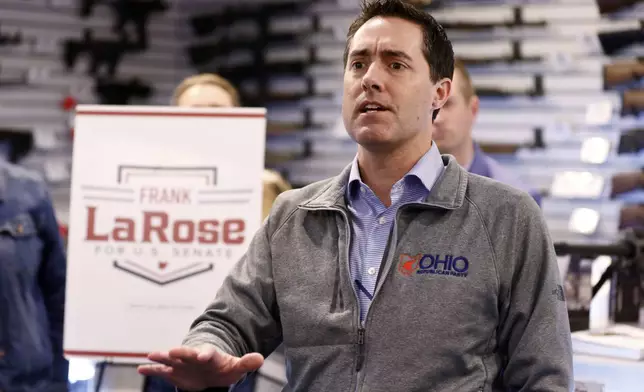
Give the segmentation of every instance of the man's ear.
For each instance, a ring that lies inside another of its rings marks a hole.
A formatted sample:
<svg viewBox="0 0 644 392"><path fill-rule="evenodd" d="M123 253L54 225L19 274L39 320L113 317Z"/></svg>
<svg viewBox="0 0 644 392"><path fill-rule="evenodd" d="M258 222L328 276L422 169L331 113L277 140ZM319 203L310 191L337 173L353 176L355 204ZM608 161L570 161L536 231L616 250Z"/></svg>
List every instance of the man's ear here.
<svg viewBox="0 0 644 392"><path fill-rule="evenodd" d="M452 86L452 80L448 78L444 78L436 84L436 93L434 98L434 102L432 104L432 109L436 110L441 108L449 98Z"/></svg>
<svg viewBox="0 0 644 392"><path fill-rule="evenodd" d="M473 116L476 116L478 113L480 104L480 100L478 96L474 95L470 98L470 109L472 113Z"/></svg>

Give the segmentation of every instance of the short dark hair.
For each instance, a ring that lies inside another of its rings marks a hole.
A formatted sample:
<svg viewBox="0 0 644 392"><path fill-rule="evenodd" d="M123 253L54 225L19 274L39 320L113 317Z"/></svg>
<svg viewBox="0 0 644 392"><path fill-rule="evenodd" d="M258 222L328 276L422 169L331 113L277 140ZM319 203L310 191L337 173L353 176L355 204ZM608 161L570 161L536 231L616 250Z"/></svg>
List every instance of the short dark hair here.
<svg viewBox="0 0 644 392"><path fill-rule="evenodd" d="M369 20L375 17L397 17L412 22L422 28L424 44L422 50L430 69L430 76L432 81L437 81L443 78L452 79L454 71L454 54L452 45L443 28L431 15L420 8L403 0L362 0L361 11L357 18L353 21L349 28L343 59L345 69L347 62L350 43L356 32Z"/></svg>

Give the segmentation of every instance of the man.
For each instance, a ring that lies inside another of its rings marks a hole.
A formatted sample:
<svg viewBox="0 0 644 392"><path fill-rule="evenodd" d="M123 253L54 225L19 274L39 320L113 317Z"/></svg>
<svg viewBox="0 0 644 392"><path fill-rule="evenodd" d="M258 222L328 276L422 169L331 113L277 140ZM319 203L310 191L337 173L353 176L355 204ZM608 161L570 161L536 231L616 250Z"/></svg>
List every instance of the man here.
<svg viewBox="0 0 644 392"><path fill-rule="evenodd" d="M66 259L62 240L46 184L34 174L5 160L0 158L0 391L25 392L59 392L68 390L68 363L63 354L63 333L66 273Z"/></svg>
<svg viewBox="0 0 644 392"><path fill-rule="evenodd" d="M517 176L504 168L492 158L483 153L478 144L472 140L472 130L479 108L479 99L475 94L474 88L468 71L462 61L456 60L452 84L452 91L450 97L440 111L434 123L433 138L442 153L453 155L459 164L472 173L491 178L506 183L531 194L538 204L542 200L538 191L534 190Z"/></svg>
<svg viewBox="0 0 644 392"><path fill-rule="evenodd" d="M219 75L210 73L205 73L192 76L185 79L177 86L173 94L172 104L183 107L237 107L241 105L239 93L235 87L227 80ZM263 170L263 197L262 220L267 217L274 202L279 194L291 189L291 185L277 172L272 170ZM144 392L174 392L175 388L162 379L155 377L147 377L144 384ZM254 377L248 377L243 386L239 385L236 391L252 391L254 383Z"/></svg>
<svg viewBox="0 0 644 392"><path fill-rule="evenodd" d="M572 357L568 317L553 246L539 208L528 195L509 186L467 172L449 155L441 156L432 140L430 120L449 97L453 72L453 50L443 30L430 15L401 0L383 0L366 3L349 30L346 49L342 113L346 129L359 146L356 158L339 176L281 194L266 221L254 237L246 253L227 278L212 304L194 323L181 348L149 354L155 364L140 366L140 373L165 377L182 390L195 391L228 385L261 366L264 357L283 342L288 363L286 391L508 391L570 391L572 387Z"/></svg>

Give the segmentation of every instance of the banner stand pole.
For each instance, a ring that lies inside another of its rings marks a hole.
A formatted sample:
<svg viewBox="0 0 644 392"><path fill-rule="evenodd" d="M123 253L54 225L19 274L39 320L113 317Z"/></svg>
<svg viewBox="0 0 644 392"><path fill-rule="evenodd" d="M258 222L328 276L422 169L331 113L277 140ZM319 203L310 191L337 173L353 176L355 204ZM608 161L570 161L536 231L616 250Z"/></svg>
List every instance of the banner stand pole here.
<svg viewBox="0 0 644 392"><path fill-rule="evenodd" d="M100 390L103 380L105 371L108 364L108 360L97 363L98 373L96 378L95 391L96 392L100 392Z"/></svg>

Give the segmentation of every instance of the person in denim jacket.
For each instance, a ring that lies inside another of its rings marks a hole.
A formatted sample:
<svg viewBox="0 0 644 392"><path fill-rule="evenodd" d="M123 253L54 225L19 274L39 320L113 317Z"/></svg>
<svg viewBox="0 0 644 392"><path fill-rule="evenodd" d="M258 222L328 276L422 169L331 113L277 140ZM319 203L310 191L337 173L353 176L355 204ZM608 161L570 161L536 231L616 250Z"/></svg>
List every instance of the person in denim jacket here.
<svg viewBox="0 0 644 392"><path fill-rule="evenodd" d="M63 243L50 197L45 183L27 170L0 159L0 391L15 392L59 392L68 390L68 363L63 355L63 337L66 261Z"/></svg>

